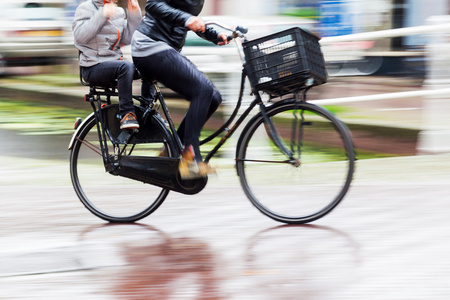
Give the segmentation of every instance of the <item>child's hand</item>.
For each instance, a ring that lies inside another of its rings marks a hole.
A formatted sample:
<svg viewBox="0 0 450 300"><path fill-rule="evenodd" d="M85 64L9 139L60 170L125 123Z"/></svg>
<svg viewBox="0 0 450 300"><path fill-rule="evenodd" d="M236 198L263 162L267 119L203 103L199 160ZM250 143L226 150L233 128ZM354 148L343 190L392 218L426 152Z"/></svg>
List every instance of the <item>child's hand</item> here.
<svg viewBox="0 0 450 300"><path fill-rule="evenodd" d="M115 3L111 2L107 3L106 2L104 6L103 7L103 15L107 18L111 18L116 16L117 14L117 6Z"/></svg>
<svg viewBox="0 0 450 300"><path fill-rule="evenodd" d="M128 10L128 11L133 12L138 12L140 8L139 5L138 0L128 0L127 6Z"/></svg>

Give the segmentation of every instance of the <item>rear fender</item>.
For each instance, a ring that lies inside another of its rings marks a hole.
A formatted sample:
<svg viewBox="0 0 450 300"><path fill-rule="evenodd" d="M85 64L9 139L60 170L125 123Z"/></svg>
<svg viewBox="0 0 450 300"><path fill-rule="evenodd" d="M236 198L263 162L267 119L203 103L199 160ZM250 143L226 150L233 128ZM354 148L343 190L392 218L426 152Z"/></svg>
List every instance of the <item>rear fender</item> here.
<svg viewBox="0 0 450 300"><path fill-rule="evenodd" d="M69 144L68 150L70 150L72 149L75 142L76 138L79 134L79 133L84 126L84 124L91 120L93 117L94 119L94 112L92 112L89 116L84 119L83 121L77 128L73 135Z"/></svg>

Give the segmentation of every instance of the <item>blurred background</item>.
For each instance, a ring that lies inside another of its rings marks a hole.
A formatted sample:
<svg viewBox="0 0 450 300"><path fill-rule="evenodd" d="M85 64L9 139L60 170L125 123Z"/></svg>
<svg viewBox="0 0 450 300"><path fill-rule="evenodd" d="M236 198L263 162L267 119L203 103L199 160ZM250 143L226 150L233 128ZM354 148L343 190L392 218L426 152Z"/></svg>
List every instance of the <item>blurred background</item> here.
<svg viewBox="0 0 450 300"><path fill-rule="evenodd" d="M425 89L446 84L450 58L446 57L447 34L436 29L440 24L448 23L449 2L444 0L317 0L207 0L201 16L206 20L216 20L231 26L244 25L249 28L248 38L252 39L296 26L310 31L320 36L330 83L313 89L309 96L310 100L337 98L344 100L334 103L330 109L349 124L359 145L367 150L388 155L409 155L421 152L450 151L450 134L446 133L445 145L434 146L435 135L430 130L449 128L444 104L429 106L433 100ZM90 108L81 101L87 90L79 83L78 53L73 44L71 25L75 10L81 0L2 1L0 15L0 129L10 130L21 135L53 133L71 135L75 116L85 116ZM238 94L241 63L234 44L218 47L201 39L193 33L189 33L183 52L213 81L223 95L225 104L234 104ZM176 122L183 116L186 106L173 100ZM130 46L123 46L126 59L131 59ZM352 97L369 96L368 102L355 101ZM179 98L166 89L164 94L175 100ZM127 0L119 0L118 4L126 9ZM59 112L57 119L49 114L55 110ZM225 105L218 117L228 112ZM139 1L144 14L145 0ZM23 110L27 118L17 117ZM443 90L437 92L440 97L447 92ZM412 92L403 96L400 92ZM437 27L426 29L431 24ZM47 106L53 109L38 109ZM136 81L136 92L140 83ZM399 33L395 30L407 30ZM441 134L438 138L442 144Z"/></svg>
<svg viewBox="0 0 450 300"><path fill-rule="evenodd" d="M447 0L376 0L368 2L360 0L251 0L243 2L236 0L207 0L201 16L227 16L221 20L245 23L251 29L250 33L256 36L279 30L289 25L298 25L310 29L322 37L329 37L397 28L424 25L428 17L436 15L446 15L449 11ZM75 9L82 0L68 0L64 1L50 0L28 1L1 1L2 7L0 14L0 73L5 74L19 72L16 67L46 65L74 64L76 52L72 45L71 24ZM355 68L355 62L363 76L385 69L392 69L392 62L400 69L403 63L410 65L416 63L419 69L423 67L420 63L426 41L425 36L408 36L372 41L362 41L341 43L325 51L331 70ZM118 4L126 8L126 0L119 0ZM140 4L144 12L145 0L140 0Z"/></svg>
<svg viewBox="0 0 450 300"><path fill-rule="evenodd" d="M359 0L207 0L201 16L206 20L215 20L232 26L244 25L249 28L248 38L253 39L296 26L311 31L322 38L321 42L329 77L329 83L312 90L309 100L337 98L344 99L335 103L329 108L348 123L354 133L357 144L369 151L381 152L387 155L409 155L443 148L432 145L436 135L429 130L449 126L442 104L425 107L432 101L424 90L446 82L450 59L445 56L446 33L424 27L449 23L446 16L450 10L448 0L374 0L370 2ZM71 25L75 11L81 0L65 0L7 1L1 0L0 23L0 129L13 130L22 134L71 133L73 117L86 115L90 108L79 101L87 91L79 82L78 52L73 43ZM224 47L218 47L201 39L190 31L183 51L213 82L223 95L225 104L235 104L238 93L241 64L234 42ZM42 115L46 110L37 112L38 105L54 105L50 111L59 110L59 118L55 121L51 115ZM176 121L182 118L186 107L173 100ZM12 117L11 111L18 112L27 108L27 116L36 116L38 120ZM367 102L355 102L348 97L368 96L374 98ZM382 133L386 133L382 138L384 147L365 145L380 144L378 137L366 139L368 135L379 137ZM403 145L392 144L390 140L399 141L399 135L408 146L407 152ZM123 51L126 59L131 59L130 46L124 46ZM444 151L450 150L450 138L446 137ZM164 94L175 100L179 98L166 89ZM220 120L227 110L225 106L217 115ZM414 93L405 97L395 93L408 91ZM118 5L126 8L127 0L119 0ZM139 0L143 14L146 1ZM65 100L62 108L60 99L62 95ZM395 30L410 30L394 34ZM390 128L379 130L380 125ZM369 124L369 129L360 127ZM140 83L136 81L136 92ZM374 37L373 32L382 34Z"/></svg>

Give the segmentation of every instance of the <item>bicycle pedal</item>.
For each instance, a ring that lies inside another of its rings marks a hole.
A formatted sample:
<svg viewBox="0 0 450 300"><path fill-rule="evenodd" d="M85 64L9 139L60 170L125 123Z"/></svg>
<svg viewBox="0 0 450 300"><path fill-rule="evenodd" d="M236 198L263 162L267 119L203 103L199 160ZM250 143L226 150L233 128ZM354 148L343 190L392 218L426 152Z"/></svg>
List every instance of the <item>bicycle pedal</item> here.
<svg viewBox="0 0 450 300"><path fill-rule="evenodd" d="M126 135L124 136L131 136L136 134L140 131L139 130L138 128L125 128L121 131Z"/></svg>

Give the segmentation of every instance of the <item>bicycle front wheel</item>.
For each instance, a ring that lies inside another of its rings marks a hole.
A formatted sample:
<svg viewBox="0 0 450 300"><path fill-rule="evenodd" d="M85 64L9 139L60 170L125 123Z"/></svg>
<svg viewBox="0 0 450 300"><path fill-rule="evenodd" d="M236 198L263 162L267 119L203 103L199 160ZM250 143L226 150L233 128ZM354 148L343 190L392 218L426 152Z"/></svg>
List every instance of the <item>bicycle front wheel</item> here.
<svg viewBox="0 0 450 300"><path fill-rule="evenodd" d="M130 179L124 177L112 175L105 171L105 167L101 153L98 133L95 119L93 116L86 121L75 140L70 157L70 169L72 182L75 190L80 200L88 210L99 218L115 223L127 223L137 221L149 215L157 209L165 199L169 192L169 190ZM147 143L134 145L133 151L133 155L148 156L157 156L164 148L169 157L173 151L166 142L159 143ZM107 142L110 154L114 154L113 145L107 136ZM129 144L129 149L133 146Z"/></svg>
<svg viewBox="0 0 450 300"><path fill-rule="evenodd" d="M241 184L250 201L264 214L275 220L285 223L296 224L308 223L323 217L335 208L343 198L349 188L354 170L354 161L355 157L353 145L350 134L345 125L325 109L305 102L284 101L267 108L268 121L264 122L262 112L255 116L247 125L240 138L237 151L236 165ZM269 134L270 130L275 133Z"/></svg>

